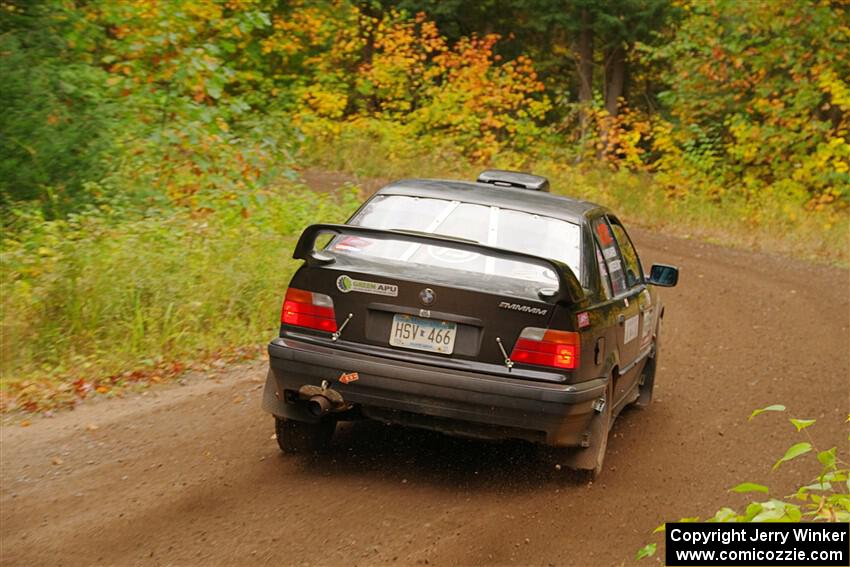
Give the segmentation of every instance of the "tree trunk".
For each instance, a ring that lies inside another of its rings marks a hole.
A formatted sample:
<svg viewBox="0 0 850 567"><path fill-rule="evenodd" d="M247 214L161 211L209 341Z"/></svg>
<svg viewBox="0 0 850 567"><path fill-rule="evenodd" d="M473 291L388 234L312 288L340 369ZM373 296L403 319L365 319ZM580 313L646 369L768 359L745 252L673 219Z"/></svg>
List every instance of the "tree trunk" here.
<svg viewBox="0 0 850 567"><path fill-rule="evenodd" d="M583 103L588 103L592 100L593 72L593 54L594 32L592 26L592 18L589 12L585 8L581 14L582 27L578 39L578 49L579 93L579 101Z"/></svg>
<svg viewBox="0 0 850 567"><path fill-rule="evenodd" d="M360 63L347 71L353 76L359 75L363 67L371 67L375 50L375 26L374 21L381 18L382 14L379 8L371 2L355 2L360 14L365 17L360 20L359 34L363 40ZM355 80L351 82L348 92L348 100L344 114L348 116L364 110L370 115L378 111L378 99L374 93L365 96L357 92Z"/></svg>
<svg viewBox="0 0 850 567"><path fill-rule="evenodd" d="M617 117L619 108L619 100L624 94L626 71L626 62L625 51L622 46L616 46L610 53L606 70L606 91L605 95L606 105L606 110L611 117Z"/></svg>
<svg viewBox="0 0 850 567"><path fill-rule="evenodd" d="M594 34L592 16L586 8L581 11L581 28L579 32L576 46L577 64L579 80L579 123L580 149L576 157L576 164L582 160L585 142L590 125L589 109L593 96L593 54Z"/></svg>
<svg viewBox="0 0 850 567"><path fill-rule="evenodd" d="M619 101L624 93L626 70L625 50L619 45L606 52L605 67L604 71L605 77L605 90L604 95L607 114L603 119L600 125L600 145L597 149L596 159L603 159L611 144L610 131L619 111Z"/></svg>

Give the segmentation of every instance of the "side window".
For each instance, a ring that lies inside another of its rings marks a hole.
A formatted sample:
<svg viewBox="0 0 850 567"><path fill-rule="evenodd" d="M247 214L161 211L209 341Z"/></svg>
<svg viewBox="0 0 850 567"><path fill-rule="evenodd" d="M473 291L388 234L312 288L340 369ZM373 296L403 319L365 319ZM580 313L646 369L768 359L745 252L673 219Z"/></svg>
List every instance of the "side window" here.
<svg viewBox="0 0 850 567"><path fill-rule="evenodd" d="M626 291L627 287L624 273L622 260L608 222L603 218L599 218L593 221L594 231L610 276L611 290L614 296L618 295Z"/></svg>
<svg viewBox="0 0 850 567"><path fill-rule="evenodd" d="M603 256L598 244L595 245L596 256L600 278L600 286L602 290L604 298L609 299L612 297L611 283L607 267Z"/></svg>
<svg viewBox="0 0 850 567"><path fill-rule="evenodd" d="M625 273L626 285L630 288L642 282L643 278L642 272L638 256L625 230L619 222L615 219L610 219L611 226L625 264Z"/></svg>

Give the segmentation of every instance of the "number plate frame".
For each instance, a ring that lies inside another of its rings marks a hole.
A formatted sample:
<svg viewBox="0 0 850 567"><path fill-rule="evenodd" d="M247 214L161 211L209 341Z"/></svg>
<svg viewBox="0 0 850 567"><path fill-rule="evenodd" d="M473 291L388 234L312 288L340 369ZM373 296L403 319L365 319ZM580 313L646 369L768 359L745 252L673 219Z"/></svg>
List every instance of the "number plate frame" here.
<svg viewBox="0 0 850 567"><path fill-rule="evenodd" d="M401 314L395 314L392 321L389 338L389 344L396 347L433 353L451 355L453 351L457 333L457 324L453 322L432 319L428 319ZM441 339L439 343L435 339ZM449 334L447 339L445 333Z"/></svg>

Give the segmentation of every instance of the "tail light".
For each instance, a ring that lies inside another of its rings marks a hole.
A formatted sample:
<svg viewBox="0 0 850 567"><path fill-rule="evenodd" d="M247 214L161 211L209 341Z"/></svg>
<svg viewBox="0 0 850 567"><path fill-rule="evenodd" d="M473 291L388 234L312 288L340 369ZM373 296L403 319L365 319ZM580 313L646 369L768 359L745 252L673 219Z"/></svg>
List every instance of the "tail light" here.
<svg viewBox="0 0 850 567"><path fill-rule="evenodd" d="M579 334L575 332L552 330L528 327L523 330L514 347L510 357L513 362L520 363L545 366L566 369L575 369L579 367L580 339Z"/></svg>
<svg viewBox="0 0 850 567"><path fill-rule="evenodd" d="M337 332L337 326L332 298L326 295L293 288L289 288L286 293L281 314L281 323L329 332Z"/></svg>

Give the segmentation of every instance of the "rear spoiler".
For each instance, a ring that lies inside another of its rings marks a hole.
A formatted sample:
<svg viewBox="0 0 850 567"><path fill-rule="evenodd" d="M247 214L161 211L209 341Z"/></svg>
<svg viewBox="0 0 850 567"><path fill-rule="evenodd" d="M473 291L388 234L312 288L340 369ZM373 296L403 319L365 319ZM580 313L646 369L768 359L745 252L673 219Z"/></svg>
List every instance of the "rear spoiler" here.
<svg viewBox="0 0 850 567"><path fill-rule="evenodd" d="M427 245L434 245L477 253L494 258L521 262L549 268L557 275L559 287L554 296L555 301L566 300L577 303L585 299L585 293L572 270L562 262L520 252L511 251L482 244L472 241L437 235L395 230L387 230L340 224L315 224L307 227L300 237L293 253L293 258L303 260L310 266L331 264L335 261L333 257L315 250L315 242L321 234L350 235L379 240L398 240Z"/></svg>

